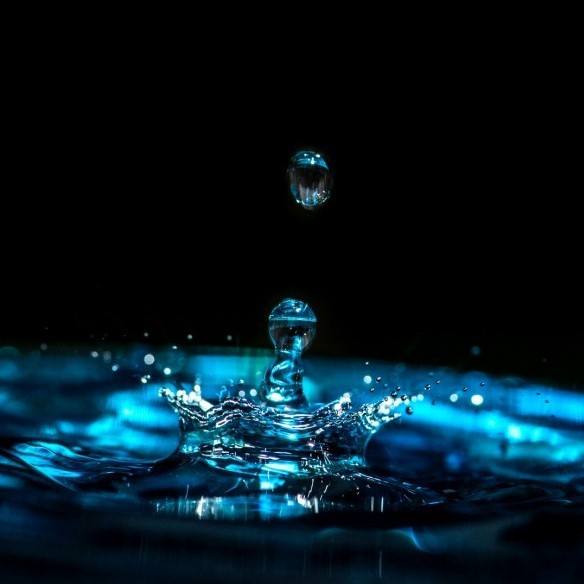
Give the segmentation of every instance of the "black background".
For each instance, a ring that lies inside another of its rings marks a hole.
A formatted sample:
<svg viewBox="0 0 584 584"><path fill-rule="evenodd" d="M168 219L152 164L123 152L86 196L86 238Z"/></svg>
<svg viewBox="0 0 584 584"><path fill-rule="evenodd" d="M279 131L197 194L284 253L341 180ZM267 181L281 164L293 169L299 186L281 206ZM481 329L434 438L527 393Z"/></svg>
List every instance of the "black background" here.
<svg viewBox="0 0 584 584"><path fill-rule="evenodd" d="M41 76L21 94L15 114L2 208L3 262L0 340L5 344L125 342L142 339L145 331L153 343L184 343L190 333L194 344L268 346L266 316L278 301L287 295L309 301L320 321L313 352L334 355L355 355L470 367L580 381L584 339L581 304L581 211L567 173L572 164L555 129L561 120L542 111L529 92L512 93L507 85L402 91L398 100L383 91L365 94L359 99L298 91L285 104L277 99L278 90L247 96L246 88L235 83L216 92L156 90L152 83L127 80L123 73L100 78ZM320 150L333 170L335 183L332 199L318 211L305 211L294 203L285 178L289 157L302 147ZM483 350L478 359L469 353L476 344Z"/></svg>

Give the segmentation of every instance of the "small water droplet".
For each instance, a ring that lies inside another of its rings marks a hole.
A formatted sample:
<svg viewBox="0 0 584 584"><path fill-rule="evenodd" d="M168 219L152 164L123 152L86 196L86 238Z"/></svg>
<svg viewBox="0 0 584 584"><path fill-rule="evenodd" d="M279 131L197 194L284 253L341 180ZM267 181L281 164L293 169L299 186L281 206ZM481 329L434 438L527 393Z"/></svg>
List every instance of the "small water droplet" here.
<svg viewBox="0 0 584 584"><path fill-rule="evenodd" d="M407 406L405 412L409 415L413 414L413 410L414 411L412 407L411 406Z"/></svg>
<svg viewBox="0 0 584 584"><path fill-rule="evenodd" d="M476 395L471 396L471 403L476 406L479 406L483 404L484 400L483 396L479 394L474 394Z"/></svg>
<svg viewBox="0 0 584 584"><path fill-rule="evenodd" d="M300 151L292 157L287 171L290 185L290 190L296 202L306 209L314 209L320 206L327 201L330 197L332 189L332 176L325 160L320 154L312 151Z"/></svg>
<svg viewBox="0 0 584 584"><path fill-rule="evenodd" d="M481 352L481 348L478 346L472 346L470 350L471 355L476 357L480 356Z"/></svg>
<svg viewBox="0 0 584 584"><path fill-rule="evenodd" d="M155 356L149 353L144 356L144 363L147 365L152 365L155 361Z"/></svg>
<svg viewBox="0 0 584 584"><path fill-rule="evenodd" d="M379 375L376 379L376 383L380 383L382 380L382 379Z"/></svg>

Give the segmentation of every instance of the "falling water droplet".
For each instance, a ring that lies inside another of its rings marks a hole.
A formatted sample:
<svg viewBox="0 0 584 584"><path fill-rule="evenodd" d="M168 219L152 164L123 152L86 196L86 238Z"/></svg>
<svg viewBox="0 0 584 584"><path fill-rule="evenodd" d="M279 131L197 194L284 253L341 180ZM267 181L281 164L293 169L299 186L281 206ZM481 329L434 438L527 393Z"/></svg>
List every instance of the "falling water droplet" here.
<svg viewBox="0 0 584 584"><path fill-rule="evenodd" d="M412 407L411 406L407 406L405 412L409 415L413 414L413 410L414 411Z"/></svg>
<svg viewBox="0 0 584 584"><path fill-rule="evenodd" d="M300 151L291 158L288 170L288 176L290 183L290 190L297 203L306 209L315 209L327 201L331 195L332 185L332 176L328 166L322 155L313 151Z"/></svg>

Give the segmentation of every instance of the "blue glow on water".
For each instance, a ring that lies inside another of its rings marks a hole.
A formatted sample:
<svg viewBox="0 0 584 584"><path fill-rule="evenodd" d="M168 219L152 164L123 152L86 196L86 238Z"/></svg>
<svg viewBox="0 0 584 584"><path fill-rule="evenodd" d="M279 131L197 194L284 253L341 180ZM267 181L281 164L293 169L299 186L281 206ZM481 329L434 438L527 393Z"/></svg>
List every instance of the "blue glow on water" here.
<svg viewBox="0 0 584 584"><path fill-rule="evenodd" d="M431 370L402 364L376 362L365 366L362 360L330 360L307 356L303 392L311 404L335 404L324 419L334 431L336 422L373 403L382 403L378 412L367 421L374 452L376 444L386 449L392 473L410 476L424 484L423 465L443 464L442 472L465 474L471 468L502 480L535 480L567 485L581 476L584 461L584 404L580 392L510 378L497 378L478 372L459 373L448 369ZM175 391L184 386L185 395L217 404L220 394L260 405L259 389L264 371L271 363L267 351L205 350L191 356L172 349L176 359L181 359L175 376L174 365L167 364L166 350L145 350L144 346L116 354L116 373L100 351L99 359L91 358L88 350L84 356L20 355L12 358L10 381L4 380L0 388L0 427L4 436L27 436L27 440L10 448L15 457L46 479L69 490L94 479L90 477L114 477L129 466L151 464L173 455L181 440L176 414L158 396L161 384L174 384ZM303 423L273 428L274 435L248 433L251 460L267 446L260 476L251 461L246 468L231 458L230 443L222 445L223 453L206 459L206 468L227 471L232 478L206 477L199 462L192 471L184 470L184 484L179 474L168 473L154 479L183 491L190 484L190 493L200 493L195 486L225 481L223 504L210 499L200 508L203 517L207 508L213 517L228 513L222 506L231 498L262 492L274 499L255 507L290 516L299 511L315 513L314 493L317 488L320 514L327 509L327 483L318 481L311 487L310 473L305 480L302 457L321 448L316 436L302 429ZM342 454L337 449L348 437L347 428L339 426L339 435L330 435L331 449L319 454L320 464L334 477L334 461ZM0 486L8 490L17 484L10 469L15 468L16 461L0 460ZM413 415L382 420L384 404L403 413L406 403L413 408ZM150 351L159 363L142 385L140 377L146 375L143 357ZM293 456L290 459L278 452L277 440L285 440ZM73 372L74 381L59 378L58 371ZM485 399L480 407L472 404L472 395L480 395ZM346 464L357 454L350 448L343 461ZM275 501L284 492L291 497L283 504ZM383 400L399 386L399 397ZM245 482L234 488L242 470ZM173 369L172 376L164 375L165 366ZM254 429L255 419L242 419ZM364 376L371 376L371 385L363 383ZM364 462L356 457L354 469Z"/></svg>

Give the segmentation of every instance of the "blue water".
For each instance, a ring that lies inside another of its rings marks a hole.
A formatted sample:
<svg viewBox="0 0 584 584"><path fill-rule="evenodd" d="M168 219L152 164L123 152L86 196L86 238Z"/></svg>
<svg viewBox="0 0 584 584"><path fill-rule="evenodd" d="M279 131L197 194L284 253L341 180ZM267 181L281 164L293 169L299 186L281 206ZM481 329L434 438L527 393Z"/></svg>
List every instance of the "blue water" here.
<svg viewBox="0 0 584 584"><path fill-rule="evenodd" d="M32 542L43 541L50 546L56 531L65 544L53 552L69 565L80 516L90 527L84 549L104 550L98 535L107 526L119 537L132 525L139 525L140 541L162 533L178 542L192 521L236 526L226 533L208 528L197 535L226 547L229 537L251 537L257 545L248 552L257 563L251 572L261 574L267 553L261 531L242 536L243 525L272 523L271 536L283 544L300 522L317 522L319 529L368 527L351 545L359 547L369 541L375 552L345 557L347 541L337 538L331 552L355 564L357 572L376 578L380 569L387 571L387 554L396 549L414 559L420 554L479 553L476 542L491 539L495 524L498 542L523 524L534 512L562 513L562 532L571 517L581 525L584 496L584 401L579 391L515 378L356 359L336 360L308 356L304 361L304 388L309 404L309 418L284 421L259 402L259 388L274 356L266 351L136 347L116 349L52 349L31 352L3 349L0 358L0 551L14 542L18 553L36 561L45 552ZM208 419L224 423L208 434L198 426L189 426L189 416L175 412L163 387L176 397L181 390L215 406L221 400L230 404L231 411L213 411ZM378 427L360 418L371 404L384 404L384 396L395 395L393 406ZM302 564L294 563L293 570L313 573L321 540L310 530L311 549ZM336 574L325 556L318 556L318 574ZM156 360L147 366L144 357L151 354ZM379 529L384 530L383 546L379 542ZM519 541L533 537L519 532ZM222 431L232 442L221 442ZM303 539L289 545L304 546Z"/></svg>
<svg viewBox="0 0 584 584"><path fill-rule="evenodd" d="M282 447L275 423L304 458L324 434L335 436L337 452L329 453L333 463L344 451L355 457L363 452L363 461L380 479L403 480L438 494L438 499L475 501L499 496L513 484L538 485L541 498L579 501L584 471L584 401L580 393L512 378L494 378L478 372L460 373L386 363L311 358L307 363L304 384L309 401L315 405L315 417L287 420L267 418L256 396L271 355L260 351L218 352L190 355L179 350L149 351L141 347L104 361L102 357L51 352L16 355L0 359L0 397L3 459L0 468L0 487L9 491L24 484L39 487L46 485L69 492L80 490L100 492L106 480L110 497L158 506L165 502L147 494L151 481L164 486L169 496L184 497L188 484L191 496L214 490L207 483L199 490L197 475L205 465L204 481L214 465L229 469L217 471L218 483L233 486L250 471L253 478L229 491L238 496L296 496L286 486L280 494L281 476L302 471L291 455L256 466L263 453ZM225 460L210 456L207 464L172 477L157 468L157 461L187 453L194 443L188 428L179 429L179 417L160 395L160 387L175 388L194 384L205 402L216 403L223 399L232 404L231 411L213 412L213 424L222 418L230 436L237 436L230 415L245 410L247 417L236 419L246 442L225 446ZM407 401L384 413L387 423L362 415L374 404L385 405L384 396L397 393L407 399L413 415L404 415ZM294 503L286 513L313 512L311 508ZM146 367L142 356L151 352L157 356L155 366ZM304 473L309 480L315 473ZM363 432L355 430L362 423Z"/></svg>

